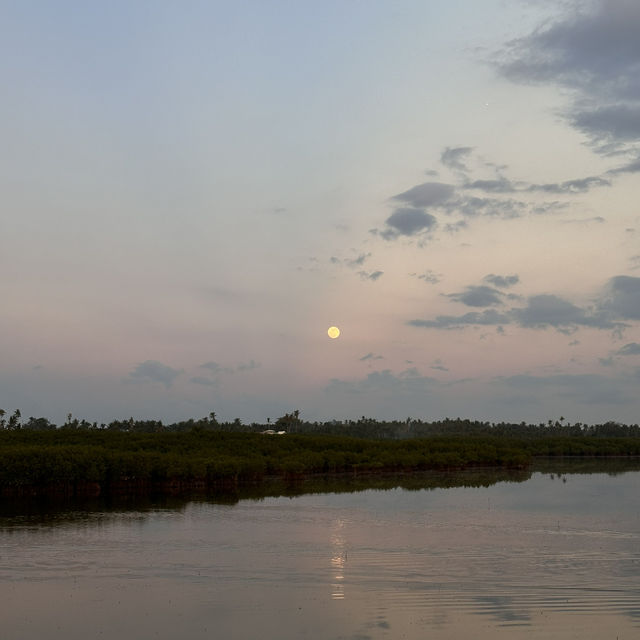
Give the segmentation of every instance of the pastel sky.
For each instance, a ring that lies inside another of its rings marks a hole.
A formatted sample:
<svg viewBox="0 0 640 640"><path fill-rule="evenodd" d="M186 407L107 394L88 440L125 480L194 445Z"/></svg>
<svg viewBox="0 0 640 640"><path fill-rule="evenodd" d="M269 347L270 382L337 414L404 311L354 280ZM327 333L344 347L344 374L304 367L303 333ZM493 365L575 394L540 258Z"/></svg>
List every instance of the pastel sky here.
<svg viewBox="0 0 640 640"><path fill-rule="evenodd" d="M68 413L97 422L127 417L176 420L216 413L222 420L265 421L297 408L305 419L469 417L473 419L539 422L564 416L568 421L640 420L640 3L635 0L401 0L109 1L33 0L1 3L0 74L0 184L0 407L61 422ZM330 325L341 327L341 337L330 341L326 332Z"/></svg>

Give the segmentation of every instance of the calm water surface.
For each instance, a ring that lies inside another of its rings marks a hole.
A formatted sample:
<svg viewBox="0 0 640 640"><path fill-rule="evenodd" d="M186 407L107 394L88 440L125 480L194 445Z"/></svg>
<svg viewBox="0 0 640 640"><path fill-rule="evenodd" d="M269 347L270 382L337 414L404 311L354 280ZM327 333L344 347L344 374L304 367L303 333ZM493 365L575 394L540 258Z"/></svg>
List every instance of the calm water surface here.
<svg viewBox="0 0 640 640"><path fill-rule="evenodd" d="M121 640L226 638L295 639L542 638L640 638L640 471L612 474L602 473L561 475L537 472L524 482L499 482L491 486L412 490L402 488L244 500L232 505L190 501L177 509L66 512L43 515L5 514L0 518L0 605L3 639L57 639L117 638Z"/></svg>

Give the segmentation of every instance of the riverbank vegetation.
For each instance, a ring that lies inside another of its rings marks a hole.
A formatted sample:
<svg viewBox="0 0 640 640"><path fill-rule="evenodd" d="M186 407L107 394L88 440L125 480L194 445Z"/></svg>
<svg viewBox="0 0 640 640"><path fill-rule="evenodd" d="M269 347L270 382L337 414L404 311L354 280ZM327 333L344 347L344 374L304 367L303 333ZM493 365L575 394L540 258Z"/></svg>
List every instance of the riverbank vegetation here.
<svg viewBox="0 0 640 640"><path fill-rule="evenodd" d="M315 423L304 422L296 411L266 424L219 423L213 413L207 418L166 425L158 421L127 420L98 425L68 417L67 422L59 427L42 418L23 421L19 413L0 415L0 494L5 495L95 495L131 493L175 493L256 484L275 478L289 480L311 475L355 474L491 467L525 470L534 458L553 456L640 456L640 430L637 425L607 424L590 426L564 424L564 420L538 425L475 422L466 420L381 422L364 418L358 421ZM274 436L264 432L287 432Z"/></svg>

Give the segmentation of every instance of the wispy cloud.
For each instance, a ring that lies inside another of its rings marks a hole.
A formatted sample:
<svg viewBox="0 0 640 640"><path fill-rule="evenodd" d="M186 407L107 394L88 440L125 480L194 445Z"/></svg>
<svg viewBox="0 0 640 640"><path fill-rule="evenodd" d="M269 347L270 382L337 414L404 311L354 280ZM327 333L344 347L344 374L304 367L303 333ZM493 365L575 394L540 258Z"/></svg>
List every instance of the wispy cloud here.
<svg viewBox="0 0 640 640"><path fill-rule="evenodd" d="M378 360L383 359L383 356L374 354L373 352L369 352L364 356L358 359L361 361L363 361Z"/></svg>
<svg viewBox="0 0 640 640"><path fill-rule="evenodd" d="M147 360L137 365L129 375L130 379L141 381L156 382L162 383L167 389L171 387L176 378L182 373L182 370L178 370L154 360Z"/></svg>
<svg viewBox="0 0 640 640"><path fill-rule="evenodd" d="M428 270L421 274L415 273L408 274L411 276L423 281L428 284L434 285L439 283L442 278L442 274L436 272L432 270Z"/></svg>

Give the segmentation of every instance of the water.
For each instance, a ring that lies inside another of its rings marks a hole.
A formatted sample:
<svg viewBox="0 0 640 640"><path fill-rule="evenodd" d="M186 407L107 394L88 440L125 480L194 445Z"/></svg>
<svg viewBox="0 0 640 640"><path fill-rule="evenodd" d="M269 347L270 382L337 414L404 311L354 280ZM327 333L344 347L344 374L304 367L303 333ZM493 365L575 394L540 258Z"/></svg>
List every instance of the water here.
<svg viewBox="0 0 640 640"><path fill-rule="evenodd" d="M415 489L394 488L244 500L229 504L195 500L176 506L107 510L6 512L0 519L0 607L3 638L65 640L93 638L144 639L256 638L269 639L317 638L361 640L385 638L636 638L640 628L640 472L555 474L535 472L524 482L499 481L491 486Z"/></svg>

